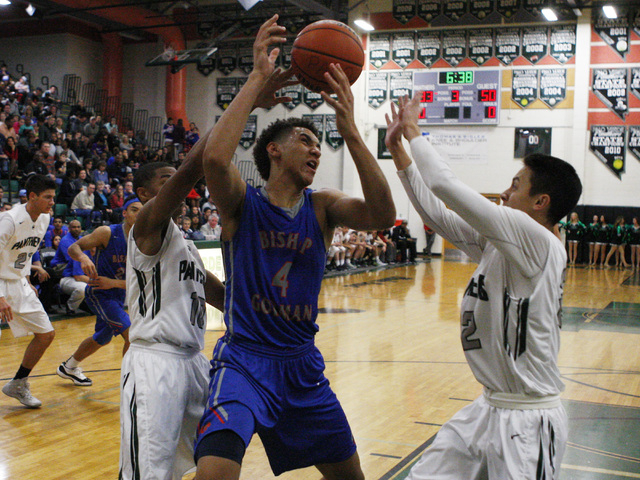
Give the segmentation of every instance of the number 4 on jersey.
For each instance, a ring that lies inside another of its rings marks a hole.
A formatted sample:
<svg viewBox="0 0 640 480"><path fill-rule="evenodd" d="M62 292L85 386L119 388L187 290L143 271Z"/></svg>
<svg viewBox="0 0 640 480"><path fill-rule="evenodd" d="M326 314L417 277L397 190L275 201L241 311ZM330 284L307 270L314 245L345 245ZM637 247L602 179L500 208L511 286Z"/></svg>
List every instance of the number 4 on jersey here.
<svg viewBox="0 0 640 480"><path fill-rule="evenodd" d="M292 261L286 262L274 276L271 283L275 287L281 288L281 296L286 297L289 284L287 277L292 266Z"/></svg>

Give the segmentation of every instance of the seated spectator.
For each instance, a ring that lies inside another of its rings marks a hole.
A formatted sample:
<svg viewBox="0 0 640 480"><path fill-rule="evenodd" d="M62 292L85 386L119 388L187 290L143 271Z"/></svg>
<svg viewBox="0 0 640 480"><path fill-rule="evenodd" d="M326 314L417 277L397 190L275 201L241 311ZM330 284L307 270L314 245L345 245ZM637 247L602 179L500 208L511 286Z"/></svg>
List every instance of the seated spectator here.
<svg viewBox="0 0 640 480"><path fill-rule="evenodd" d="M33 155L33 159L24 169L24 174L28 174L32 173L44 175L48 175L49 171L48 166L44 163L44 159L43 155L41 151L36 151Z"/></svg>
<svg viewBox="0 0 640 480"><path fill-rule="evenodd" d="M118 135L118 128L117 121L116 117L112 116L109 122L105 123L104 127L110 135Z"/></svg>
<svg viewBox="0 0 640 480"><path fill-rule="evenodd" d="M346 249L342 244L343 235L340 227L335 227L334 234L331 245L327 251L326 270L346 270L347 268L345 264Z"/></svg>
<svg viewBox="0 0 640 480"><path fill-rule="evenodd" d="M90 228L92 224L92 220L95 216L93 213L96 207L95 200L95 183L89 183L86 189L80 191L74 199L71 205L71 212L75 215L81 217L83 220L82 226L85 231Z"/></svg>
<svg viewBox="0 0 640 480"><path fill-rule="evenodd" d="M26 189L20 189L18 195L19 203L22 204L28 203L27 202L28 200L27 193Z"/></svg>
<svg viewBox="0 0 640 480"><path fill-rule="evenodd" d="M391 229L387 229L382 231L378 231L377 235L380 240L385 243L386 247L386 253L385 262L388 264L392 263L396 263L397 253L397 249L394 242L391 238Z"/></svg>
<svg viewBox="0 0 640 480"><path fill-rule="evenodd" d="M51 262L51 267L61 266L64 265L61 275L60 285L62 292L70 296L66 304L66 313L69 315L74 315L84 299L87 283L79 280L74 277L74 263L80 263L75 261L68 255L68 249L70 245L80 238L82 229L80 222L77 220L72 220L69 224L69 233L62 238L55 255Z"/></svg>
<svg viewBox="0 0 640 480"><path fill-rule="evenodd" d="M118 219L115 223L122 221L122 212L125 201L124 194L124 186L118 183L109 198L109 205L112 210L114 214Z"/></svg>
<svg viewBox="0 0 640 480"><path fill-rule="evenodd" d="M373 248L373 252L375 265L379 266L383 266L387 264L381 259L386 257L386 243L379 239L376 231L367 231L366 234L366 240L367 244Z"/></svg>
<svg viewBox="0 0 640 480"><path fill-rule="evenodd" d="M190 216L191 220L191 228L194 233L199 232L201 227L202 227L201 218L199 214L193 214ZM203 238L205 237L201 238L199 239L205 239Z"/></svg>
<svg viewBox="0 0 640 480"><path fill-rule="evenodd" d="M130 139L128 135L122 135L119 145L120 150L122 151L126 151L131 152L134 150L134 146L131 144Z"/></svg>
<svg viewBox="0 0 640 480"><path fill-rule="evenodd" d="M116 179L121 182L122 182L127 174L127 166L124 161L124 155L120 152L114 155L114 162L106 168L110 179Z"/></svg>
<svg viewBox="0 0 640 480"><path fill-rule="evenodd" d="M206 224L205 224L200 228L200 232L204 235L205 240L214 241L219 241L221 234L221 227L219 224L219 217L217 213L211 213Z"/></svg>
<svg viewBox="0 0 640 480"><path fill-rule="evenodd" d="M67 162L66 164L64 153L59 160L55 161L55 180L57 185L60 187L66 177L67 167Z"/></svg>
<svg viewBox="0 0 640 480"><path fill-rule="evenodd" d="M185 150L187 151L196 144L200 137L198 128L194 122L190 122L190 126L189 130L185 133Z"/></svg>
<svg viewBox="0 0 640 480"><path fill-rule="evenodd" d="M131 181L125 181L123 185L124 185L124 195L125 201L131 196L135 195L133 191L133 182Z"/></svg>
<svg viewBox="0 0 640 480"><path fill-rule="evenodd" d="M78 158L75 153L70 147L70 143L68 139L63 139L59 147L56 147L56 152L58 156L61 156L63 153L66 154L68 161L72 162L79 166L83 164Z"/></svg>
<svg viewBox="0 0 640 480"><path fill-rule="evenodd" d="M0 175L3 178L14 178L17 172L18 162L18 157L19 153L15 137L9 135L6 140L3 150L3 166Z"/></svg>
<svg viewBox="0 0 640 480"><path fill-rule="evenodd" d="M79 167L74 163L68 163L67 168L66 175L63 177L59 192L57 196L57 203L62 203L66 205L70 208L71 204L76 196L81 191L76 181L79 169Z"/></svg>
<svg viewBox="0 0 640 480"><path fill-rule="evenodd" d="M172 136L173 142L174 147L176 152L178 153L183 152L186 135L186 131L183 124L183 119L179 118L174 128Z"/></svg>
<svg viewBox="0 0 640 480"><path fill-rule="evenodd" d="M181 232L184 238L189 240L193 240L193 230L191 230L191 219L188 215L183 215L181 218L181 222L180 224L181 228Z"/></svg>
<svg viewBox="0 0 640 480"><path fill-rule="evenodd" d="M411 237L407 220L402 220L400 225L393 228L392 239L400 253L401 259L400 258L401 263L411 262L415 262L417 253L416 250L416 239Z"/></svg>
<svg viewBox="0 0 640 480"><path fill-rule="evenodd" d="M42 251L36 251L32 257L30 283L38 291L38 297L47 313L51 311L51 301L54 284L49 273L45 268L41 256Z"/></svg>
<svg viewBox="0 0 640 480"><path fill-rule="evenodd" d="M63 237L69 232L67 226L63 222L63 218L59 216L55 216L53 220L53 224L49 226L46 232L44 238L44 244L45 248L53 248L53 240L55 236Z"/></svg>
<svg viewBox="0 0 640 480"><path fill-rule="evenodd" d="M114 220L112 216L113 212L111 208L109 203L110 187L100 180L99 182L96 182L96 187L94 196L94 200L95 206L94 211L98 211L102 214L100 216L103 220L107 220L112 224Z"/></svg>
<svg viewBox="0 0 640 480"><path fill-rule="evenodd" d="M83 132L86 137L90 138L94 138L98 133L100 129L100 128L97 122L97 117L93 116L89 118L89 123L86 124Z"/></svg>

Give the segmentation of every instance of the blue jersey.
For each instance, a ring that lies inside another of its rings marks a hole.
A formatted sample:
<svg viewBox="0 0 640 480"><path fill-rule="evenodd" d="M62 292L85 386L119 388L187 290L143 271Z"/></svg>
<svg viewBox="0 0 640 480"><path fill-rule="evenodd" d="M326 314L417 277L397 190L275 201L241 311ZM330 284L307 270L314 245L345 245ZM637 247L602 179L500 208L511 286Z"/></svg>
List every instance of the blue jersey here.
<svg viewBox="0 0 640 480"><path fill-rule="evenodd" d="M62 277L69 277L73 276L73 259L69 256L68 251L69 246L76 242L80 237L76 238L71 233L67 233L61 240L55 255L50 264L52 267L60 263L66 263L67 265L65 269L63 270Z"/></svg>
<svg viewBox="0 0 640 480"><path fill-rule="evenodd" d="M111 236L107 246L103 249L98 249L94 261L98 275L119 280L126 280L127 239L124 232L122 224L110 224ZM104 290L96 290L92 292L100 297L107 297L124 302L126 290L119 288Z"/></svg>
<svg viewBox="0 0 640 480"><path fill-rule="evenodd" d="M222 243L226 277L225 323L231 340L247 341L278 349L296 347L312 342L318 329L316 319L318 311L317 302L323 276L326 252L323 235L314 211L310 189L304 190L304 204L293 219L282 209L271 204L257 189L248 184L239 228L231 240Z"/></svg>

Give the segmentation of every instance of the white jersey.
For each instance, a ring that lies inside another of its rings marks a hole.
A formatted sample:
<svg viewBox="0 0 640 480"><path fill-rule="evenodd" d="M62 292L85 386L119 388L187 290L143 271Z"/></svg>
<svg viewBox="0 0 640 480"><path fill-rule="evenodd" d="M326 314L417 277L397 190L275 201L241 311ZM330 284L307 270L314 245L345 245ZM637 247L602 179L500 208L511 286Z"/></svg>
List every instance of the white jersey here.
<svg viewBox="0 0 640 480"><path fill-rule="evenodd" d="M204 334L206 329L205 290L206 272L200 256L192 241L185 240L174 222L170 222L160 250L156 255L148 256L140 252L134 240L135 224L129 232L128 243L126 282L128 304L131 321L129 336L132 342L139 340L152 343L162 343L186 349L202 350L204 346Z"/></svg>
<svg viewBox="0 0 640 480"><path fill-rule="evenodd" d="M26 209L26 204L16 205L13 209L0 214L0 280L18 280L30 274L33 253L37 251L50 223L50 215L41 213L34 223Z"/></svg>
<svg viewBox="0 0 640 480"><path fill-rule="evenodd" d="M467 360L477 380L491 391L540 397L559 394L564 388L557 365L557 360L560 342L561 306L566 253L559 239L524 212L494 204L457 179L425 137L417 137L410 142L415 163L398 174L413 204L424 222L463 251L479 264L468 285L461 306L461 339Z"/></svg>

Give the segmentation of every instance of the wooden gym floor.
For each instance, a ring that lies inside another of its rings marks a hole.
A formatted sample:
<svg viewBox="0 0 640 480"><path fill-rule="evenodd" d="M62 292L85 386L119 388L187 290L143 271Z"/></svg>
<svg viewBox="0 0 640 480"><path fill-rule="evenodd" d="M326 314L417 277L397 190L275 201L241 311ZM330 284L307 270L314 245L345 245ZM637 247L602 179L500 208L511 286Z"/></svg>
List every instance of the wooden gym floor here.
<svg viewBox="0 0 640 480"><path fill-rule="evenodd" d="M364 273L326 278L321 291L318 344L326 359L326 373L346 411L356 439L363 468L368 479L401 480L446 420L482 392L467 366L459 341L459 304L474 264L437 258L414 265L377 269ZM560 366L566 385L563 400L569 414L571 430L561 480L612 479L640 478L640 274L629 271L578 268L568 268ZM117 339L84 362L85 373L95 382L91 388L78 387L54 374L58 364L73 352L80 341L93 332L93 316L55 321L56 338L31 377L32 392L44 403L40 410L27 410L13 399L0 394L0 479L76 480L117 479L119 442L118 389L121 340ZM2 384L14 375L28 339L13 339L9 330L3 330L0 345L3 360L0 366L0 380ZM241 479L273 479L258 437L254 437L246 455ZM313 467L277 477L288 480L320 479L320 475ZM220 329L207 332L206 354L210 356L214 343L222 333Z"/></svg>

